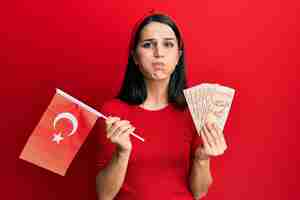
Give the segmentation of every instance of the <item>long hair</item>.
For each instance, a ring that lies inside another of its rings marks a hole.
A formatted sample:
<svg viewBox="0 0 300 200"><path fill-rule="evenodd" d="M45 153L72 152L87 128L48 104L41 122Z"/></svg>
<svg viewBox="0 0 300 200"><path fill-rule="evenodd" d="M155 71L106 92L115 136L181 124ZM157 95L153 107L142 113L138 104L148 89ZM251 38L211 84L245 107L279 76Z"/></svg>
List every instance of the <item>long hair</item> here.
<svg viewBox="0 0 300 200"><path fill-rule="evenodd" d="M187 104L186 103L183 93L183 91L186 87L185 58L184 53L184 47L181 35L179 30L175 23L169 16L162 14L152 14L152 15L145 17L142 21L137 24L133 32L129 48L128 61L124 79L121 88L117 97L121 100L126 102L132 105L138 105L143 103L146 99L147 95L147 91L143 75L139 69L139 67L135 64L132 52L136 52L137 45L140 39L140 34L143 28L147 25L152 22L158 22L169 26L174 32L176 36L178 43L179 49L181 52L179 60L176 66L174 71L171 75L168 87L168 101L175 104L176 107L181 108L185 108Z"/></svg>

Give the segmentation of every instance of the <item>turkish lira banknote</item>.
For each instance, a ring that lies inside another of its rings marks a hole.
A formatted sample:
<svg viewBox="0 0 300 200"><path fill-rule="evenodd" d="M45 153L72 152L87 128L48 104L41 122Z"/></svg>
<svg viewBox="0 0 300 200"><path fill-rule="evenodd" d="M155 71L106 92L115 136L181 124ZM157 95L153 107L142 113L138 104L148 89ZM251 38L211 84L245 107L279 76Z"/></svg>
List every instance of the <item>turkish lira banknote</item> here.
<svg viewBox="0 0 300 200"><path fill-rule="evenodd" d="M235 89L217 84L203 83L183 90L183 92L187 102L189 110L198 133L199 133L202 127L206 121L213 122L217 124L219 128L223 131L226 122L232 103L235 92Z"/></svg>

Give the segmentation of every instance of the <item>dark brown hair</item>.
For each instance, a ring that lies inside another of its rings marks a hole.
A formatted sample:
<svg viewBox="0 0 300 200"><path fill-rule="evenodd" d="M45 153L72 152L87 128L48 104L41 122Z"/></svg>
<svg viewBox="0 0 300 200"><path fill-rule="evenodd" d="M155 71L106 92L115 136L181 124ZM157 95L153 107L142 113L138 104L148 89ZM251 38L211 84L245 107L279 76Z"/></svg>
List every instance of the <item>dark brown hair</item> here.
<svg viewBox="0 0 300 200"><path fill-rule="evenodd" d="M179 49L181 52L179 60L176 66L174 71L171 75L168 88L168 101L175 104L178 108L185 108L187 104L186 103L183 93L183 91L186 87L185 59L184 54L184 47L181 34L177 26L173 20L169 16L162 14L152 14L152 15L145 17L141 22L137 24L136 28L133 32L130 44L127 67L124 79L120 90L117 98L130 104L138 105L143 103L147 96L147 91L143 75L140 71L138 66L135 63L131 52L135 52L138 43L140 38L140 34L143 28L147 25L152 22L158 22L169 26L174 32L176 36L178 43Z"/></svg>

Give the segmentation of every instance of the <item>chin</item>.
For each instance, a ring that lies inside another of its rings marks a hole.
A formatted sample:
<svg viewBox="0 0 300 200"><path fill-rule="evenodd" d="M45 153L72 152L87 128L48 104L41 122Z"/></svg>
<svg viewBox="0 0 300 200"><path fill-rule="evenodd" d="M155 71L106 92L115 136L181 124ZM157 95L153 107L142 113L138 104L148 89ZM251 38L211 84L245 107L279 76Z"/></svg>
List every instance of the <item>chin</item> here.
<svg viewBox="0 0 300 200"><path fill-rule="evenodd" d="M166 80L170 78L169 76L158 76L150 75L144 78L148 79L146 80L153 81L161 81Z"/></svg>
<svg viewBox="0 0 300 200"><path fill-rule="evenodd" d="M170 77L168 76L162 76L158 77L152 77L152 80L162 81L167 80L169 80Z"/></svg>

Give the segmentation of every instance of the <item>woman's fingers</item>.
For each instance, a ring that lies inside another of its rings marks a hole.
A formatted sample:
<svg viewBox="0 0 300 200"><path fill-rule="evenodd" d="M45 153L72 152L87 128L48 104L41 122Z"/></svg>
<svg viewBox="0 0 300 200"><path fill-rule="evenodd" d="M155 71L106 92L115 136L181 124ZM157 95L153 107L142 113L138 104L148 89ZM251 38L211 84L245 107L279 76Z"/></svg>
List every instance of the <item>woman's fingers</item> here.
<svg viewBox="0 0 300 200"><path fill-rule="evenodd" d="M208 130L208 134L213 138L213 142L214 146L212 147L212 151L213 155L219 155L223 153L222 146L217 130L213 127L213 124L209 124L209 123L207 124Z"/></svg>
<svg viewBox="0 0 300 200"><path fill-rule="evenodd" d="M120 127L125 126L130 124L129 121L125 120L117 120L113 122L111 127L109 128L107 132L107 136L108 138L112 136Z"/></svg>
<svg viewBox="0 0 300 200"><path fill-rule="evenodd" d="M210 132L210 131L207 126L207 122L206 125L205 123L203 127L204 135L206 136L208 143L208 144L210 147L214 147L215 145L215 141L213 140L215 140L211 133Z"/></svg>
<svg viewBox="0 0 300 200"><path fill-rule="evenodd" d="M135 127L132 127L128 129L127 130L122 132L121 134L120 132L120 137L124 136L125 134L126 136L131 134L133 131L134 133Z"/></svg>
<svg viewBox="0 0 300 200"><path fill-rule="evenodd" d="M122 140L124 141L124 138L126 141L126 137L129 137L129 134L133 132L135 129L134 127L130 126L126 127L125 129L125 127L121 129L117 129L120 131L116 131L111 137L112 138L110 138L113 143L116 143Z"/></svg>
<svg viewBox="0 0 300 200"><path fill-rule="evenodd" d="M203 145L205 149L211 148L210 147L210 146L207 138L204 132L203 127L202 128L200 131L200 134L203 141Z"/></svg>
<svg viewBox="0 0 300 200"><path fill-rule="evenodd" d="M118 117L109 117L105 120L106 126L106 130L108 133L109 128L110 129L114 122L118 121L121 119Z"/></svg>
<svg viewBox="0 0 300 200"><path fill-rule="evenodd" d="M209 125L210 129L209 129L211 134L212 134L215 140L215 143L217 147L221 148L222 145L223 147L222 142L222 138L221 140L222 133L216 128L216 124L214 123L213 123Z"/></svg>
<svg viewBox="0 0 300 200"><path fill-rule="evenodd" d="M205 126L205 124L202 128L201 133L200 131L201 135L202 138L205 151L208 155L212 155L213 153L213 147L212 138L210 137L209 136L207 133L208 130L207 129Z"/></svg>
<svg viewBox="0 0 300 200"><path fill-rule="evenodd" d="M224 136L220 128L215 124L210 124L206 123L203 127L201 133L202 138L204 143L204 148L206 152L210 155L218 155L223 154L225 150L227 147L224 137Z"/></svg>
<svg viewBox="0 0 300 200"><path fill-rule="evenodd" d="M214 122L213 127L218 136L218 141L223 151L225 151L227 149L227 145L225 140L224 135L221 129L222 128L219 128L217 124L215 124Z"/></svg>
<svg viewBox="0 0 300 200"><path fill-rule="evenodd" d="M217 146L219 143L219 138L218 134L215 129L214 130L213 124L207 123L204 125L207 127L208 133L211 137L213 141L213 144Z"/></svg>
<svg viewBox="0 0 300 200"><path fill-rule="evenodd" d="M117 130L122 126L130 124L130 122L126 120L121 120L114 122L109 131L111 132L115 132Z"/></svg>
<svg viewBox="0 0 300 200"><path fill-rule="evenodd" d="M110 141L111 142L117 145L119 149L123 151L127 151L131 149L132 147L131 141L129 135L134 129L134 128L130 123L130 122L126 120L122 120L118 117L109 117L105 120L106 126L106 136Z"/></svg>
<svg viewBox="0 0 300 200"><path fill-rule="evenodd" d="M131 125L127 123L122 123L124 124L120 123L120 125L111 135L111 137L114 137L118 136L123 133L123 132L128 130L129 129L133 127Z"/></svg>

